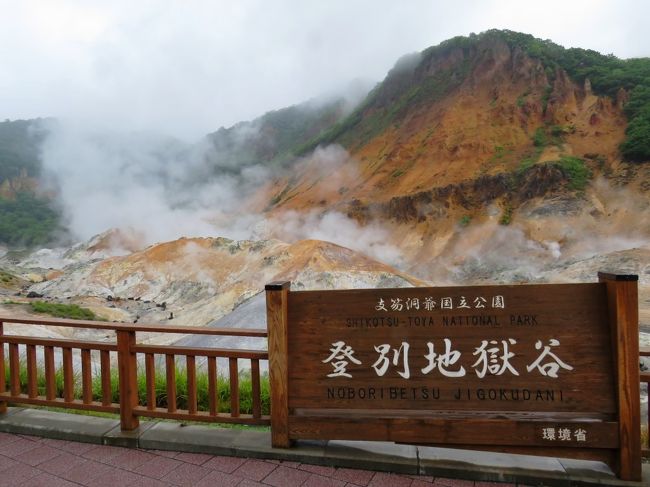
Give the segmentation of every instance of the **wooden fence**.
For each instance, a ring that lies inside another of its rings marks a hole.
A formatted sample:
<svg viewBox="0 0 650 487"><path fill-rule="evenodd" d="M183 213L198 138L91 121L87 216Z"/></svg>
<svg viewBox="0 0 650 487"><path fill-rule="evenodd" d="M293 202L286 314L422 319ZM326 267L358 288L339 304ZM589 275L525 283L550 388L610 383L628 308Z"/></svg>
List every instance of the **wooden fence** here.
<svg viewBox="0 0 650 487"><path fill-rule="evenodd" d="M640 384L650 379L650 374L639 375L639 346L638 275L598 273L598 283L469 286L385 289L310 291L291 291L289 282L274 282L266 285L272 416L272 445L288 448L295 439L384 441L452 448L604 461L624 480L641 480Z"/></svg>
<svg viewBox="0 0 650 487"><path fill-rule="evenodd" d="M647 387L648 399L647 422L647 434L646 445L642 445L642 453L645 458L650 458L650 371L642 371L640 374L640 379L641 383L645 383ZM650 347L640 347L640 357L650 357Z"/></svg>
<svg viewBox="0 0 650 487"><path fill-rule="evenodd" d="M138 343L137 332L171 334L252 337L266 338L266 329L217 328L115 323L73 320L0 317L0 413L6 411L7 403L30 404L119 414L123 431L137 428L140 416L184 420L265 425L270 424L269 416L262 413L260 361L269 360L266 350L254 350L148 345ZM68 339L42 338L5 334L4 326L12 324L44 325L54 327L67 327L77 329L115 331L115 342ZM239 359L250 361L252 392L252 414L240 413L239 380ZM217 358L227 359L229 365L230 413L219 412ZM199 411L197 404L197 357L207 359L209 411ZM184 357L187 376L187 409L177 409L176 357ZM161 408L156 405L155 378L157 371L155 365L157 356L164 356L167 408ZM93 379L91 353L98 355L101 381L101 393L99 398L93 396ZM140 401L138 394L138 366L144 363L146 379L146 400ZM60 354L63 379L63 394L57 394L55 354ZM116 369L119 379L119 404L112 400L111 376ZM81 372L75 371L73 353L79 349ZM75 380L81 380L81 399L75 398ZM44 374L45 389L38 391L38 374ZM25 370L26 380L21 381L21 364ZM5 344L8 344L8 365L5 361ZM8 388L5 379L7 366L9 374ZM21 353L20 347L25 347L25 353Z"/></svg>
<svg viewBox="0 0 650 487"><path fill-rule="evenodd" d="M252 350L166 346L138 344L137 332L146 332L220 336L267 337L267 329L253 329L190 327L158 325L113 323L73 320L0 317L0 413L5 412L7 403L28 404L120 414L122 429L127 430L137 428L139 417L151 417L181 420L270 425L270 416L262 414L260 361L268 361L268 351ZM86 340L42 338L4 334L4 325L25 324L92 330L114 331L117 337L113 343ZM239 403L239 359L250 361L252 389L252 414L241 414ZM230 413L219 413L217 386L217 358L227 359L229 364ZM197 357L205 357L207 362L209 411L197 411L196 361ZM176 357L184 358L187 374L187 409L177 409L176 372ZM155 390L156 356L164 356L167 408L157 407ZM100 356L101 396L93 398L92 384L93 380L91 357L92 351ZM138 399L137 382L137 368L144 363L146 379L146 400L142 402ZM55 379L56 369L54 356L60 352L63 375L63 394L57 395ZM119 402L112 402L111 379L112 370L117 370L119 378ZM81 358L81 374L75 374L73 350L79 350ZM74 393L77 376L81 381L82 399L75 399ZM640 373L640 381L650 387L650 371ZM38 373L44 374L45 390L38 391ZM639 356L650 357L650 347L641 347ZM643 455L650 458L650 438L643 448ZM25 385L21 379L21 361L27 372ZM7 367L9 372L9 384L4 379ZM281 392L271 390L272 399ZM5 357L5 344L8 344L9 355ZM650 407L647 420L650 426ZM19 353L22 345L26 353Z"/></svg>

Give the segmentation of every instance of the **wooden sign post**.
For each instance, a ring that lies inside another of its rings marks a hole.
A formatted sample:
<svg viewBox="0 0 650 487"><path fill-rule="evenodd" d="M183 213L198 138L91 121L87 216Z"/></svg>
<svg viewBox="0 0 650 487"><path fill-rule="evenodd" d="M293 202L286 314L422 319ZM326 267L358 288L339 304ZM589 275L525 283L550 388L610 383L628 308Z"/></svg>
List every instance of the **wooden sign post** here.
<svg viewBox="0 0 650 487"><path fill-rule="evenodd" d="M275 447L288 447L294 439L328 439L373 440L606 461L625 480L641 480L638 344L637 276L599 274L600 283L574 284L454 287L290 292L288 283L273 283L266 286L270 369L272 442Z"/></svg>

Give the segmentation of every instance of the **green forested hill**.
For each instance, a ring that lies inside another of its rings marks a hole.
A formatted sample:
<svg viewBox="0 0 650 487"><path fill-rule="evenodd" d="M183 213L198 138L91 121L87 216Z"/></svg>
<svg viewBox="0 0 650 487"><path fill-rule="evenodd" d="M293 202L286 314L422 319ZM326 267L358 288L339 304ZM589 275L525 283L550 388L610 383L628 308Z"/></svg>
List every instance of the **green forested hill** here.
<svg viewBox="0 0 650 487"><path fill-rule="evenodd" d="M41 145L47 133L42 120L21 120L0 122L0 184L10 189L0 194L0 244L11 246L22 246L33 247L50 243L60 228L61 214L54 206L51 201L22 187L17 191L11 190L12 181L38 178L41 172L41 162L40 157Z"/></svg>
<svg viewBox="0 0 650 487"><path fill-rule="evenodd" d="M562 68L575 81L581 84L588 78L595 93L616 98L620 89L626 90L629 97L624 110L629 122L625 139L620 147L623 158L635 162L650 161L650 58L644 58L623 60L611 55L604 55L592 50L577 48L567 49L549 40L538 39L531 35L505 30L490 30L477 35L455 37L416 54L403 57L388 74L385 80L372 91L361 105L349 115L302 146L297 152L306 153L320 144L339 143L348 148L364 143L391 125L397 125L419 105L429 103L446 96L463 82L471 70L471 59L476 58L475 53L491 41L503 41L513 49L519 49L532 58L540 59L551 85L556 75L556 68ZM463 50L463 61L431 72L427 67L431 65L433 60L443 58L455 50Z"/></svg>
<svg viewBox="0 0 650 487"><path fill-rule="evenodd" d="M27 192L20 192L12 199L6 199L0 198L0 243L13 247L18 246L35 247L51 243L60 229L61 214L52 206L50 201Z"/></svg>
<svg viewBox="0 0 650 487"><path fill-rule="evenodd" d="M12 121L6 120L0 123L0 183L8 179L17 178L24 174L29 177L36 177L40 171L40 146L45 136L45 131L40 120L20 120Z"/></svg>
<svg viewBox="0 0 650 487"><path fill-rule="evenodd" d="M211 163L220 170L237 170L250 165L261 164L280 165L295 158L299 148L341 119L345 112L345 100L340 98L326 103L308 102L269 112L250 122L242 122L230 128L222 128L206 137L213 148L208 154Z"/></svg>
<svg viewBox="0 0 650 487"><path fill-rule="evenodd" d="M621 145L621 152L625 159L636 162L650 161L650 58L620 59L612 55L604 55L595 51L578 48L566 49L548 40L537 39L530 35L507 31L489 31L482 35L493 35L502 36L512 46L518 46L524 49L530 56L539 58L548 69L558 66L565 70L573 79L582 83L588 78L595 93L616 98L618 91L624 88L630 95L625 107L625 113L628 118L628 127L626 133L626 139Z"/></svg>

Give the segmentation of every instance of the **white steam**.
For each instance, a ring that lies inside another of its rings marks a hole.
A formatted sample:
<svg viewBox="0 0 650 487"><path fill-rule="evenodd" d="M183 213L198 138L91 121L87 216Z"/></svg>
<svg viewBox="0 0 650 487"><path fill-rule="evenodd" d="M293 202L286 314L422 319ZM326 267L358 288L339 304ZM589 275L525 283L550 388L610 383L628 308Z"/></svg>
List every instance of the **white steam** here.
<svg viewBox="0 0 650 487"><path fill-rule="evenodd" d="M305 239L312 239L329 241L365 254L371 257L394 266L400 266L402 262L401 252L390 240L390 232L386 225L375 221L363 226L340 212L330 209L313 209L306 211L289 210L279 213L258 227L262 234L274 236L288 242L293 242ZM326 147L319 147L308 157L303 158L294 165L293 172L305 176L307 187L302 189L315 206L326 200L334 194L337 200L346 187L358 181L360 174L357 161L340 145L331 145Z"/></svg>
<svg viewBox="0 0 650 487"><path fill-rule="evenodd" d="M206 139L192 147L170 138L149 134L126 134L63 122L53 124L42 154L45 176L50 185L54 180L68 225L76 239L85 240L111 229L119 229L130 234L134 228L143 236L143 244L174 240L183 237L222 236L239 240L274 237L289 242L305 239L325 240L359 251L385 262L399 265L400 251L388 242L389 232L374 222L364 227L337 211L281 212L268 221L264 215L247 210L246 203L272 177L279 178L287 175L278 172L272 173L263 165L248 166L234 171L227 160L223 165ZM341 146L316 148L313 154L296 162L290 172L307 174L310 181L309 195L318 200L334 193L358 177L357 164ZM253 135L250 125L242 126L241 142Z"/></svg>
<svg viewBox="0 0 650 487"><path fill-rule="evenodd" d="M550 272L554 276L581 262L592 261L603 270L638 273L640 268L627 261L634 258L617 253L639 249L650 249L650 201L642 194L625 187L615 187L605 179L596 179L584 196L565 202L571 211L557 210L558 200L535 201L518 210L511 225L505 226L498 223L498 216L490 207L486 209L487 220L482 223L471 223L463 228L456 228L446 245L426 267L410 269L425 278L448 282L465 282L485 280L503 282L530 282L547 280ZM586 278L594 278L595 272Z"/></svg>
<svg viewBox="0 0 650 487"><path fill-rule="evenodd" d="M170 240L185 236L200 236L215 235L216 229L210 221L217 213L231 211L250 188L265 178L264 168L247 168L241 178L225 174L209 178L206 173L203 150L208 150L199 145L189 150L182 142L156 135L111 133L68 123L55 123L43 148L42 157L46 179L56 181L68 226L76 238L84 240L112 228L126 229L135 228L144 234L147 243Z"/></svg>
<svg viewBox="0 0 650 487"><path fill-rule="evenodd" d="M390 243L390 232L383 226L374 222L362 227L353 220L338 212L329 212L323 213L314 210L304 213L293 211L288 211L271 221L275 233L282 236L284 240L291 242L306 239L326 240L365 254L382 262L397 266L402 265L402 256L400 250L394 245Z"/></svg>
<svg viewBox="0 0 650 487"><path fill-rule="evenodd" d="M471 225L457 233L446 249L427 270L435 279L447 282L466 282L470 280L495 280L503 282L526 282L538 280L541 272L561 257L561 244L556 241L538 241L529 237L524 228L516 224L504 226L493 220L481 224Z"/></svg>

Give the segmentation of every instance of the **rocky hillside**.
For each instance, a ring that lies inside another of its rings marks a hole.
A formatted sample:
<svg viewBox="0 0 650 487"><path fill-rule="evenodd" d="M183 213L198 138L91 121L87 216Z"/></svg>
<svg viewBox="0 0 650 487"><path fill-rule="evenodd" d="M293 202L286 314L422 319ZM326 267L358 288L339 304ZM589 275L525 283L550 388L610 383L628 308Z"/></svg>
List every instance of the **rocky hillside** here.
<svg viewBox="0 0 650 487"><path fill-rule="evenodd" d="M389 201L397 195L416 194L480 178L497 178L494 185L505 184L505 177L518 170L526 172L541 164L562 161L562 157L578 157L584 165L616 170L622 159L620 147L625 140L628 117L624 111L632 93L641 92L642 84L630 85L622 76L618 90L595 90L589 77L574 78L558 63L532 51L535 46L583 55L583 62L590 63L594 55L598 61L610 59L590 51L567 50L522 34L491 31L479 36L455 39L400 60L382 83L375 88L355 112L311 142L305 148L334 143L344 146L358 162L359 176L339 193L334 190L327 203L374 202ZM276 206L298 207L309 203L308 189L314 182L309 176L312 168L306 167L301 175L278 183L280 198L275 201ZM566 170L552 181L556 184L573 178ZM650 84L650 60L646 60L645 77L644 83ZM463 192L478 192L464 186ZM540 174L531 174L532 179L540 179Z"/></svg>
<svg viewBox="0 0 650 487"><path fill-rule="evenodd" d="M242 122L230 128L221 128L205 137L210 150L206 154L208 166L215 171L225 171L238 172L245 167L262 164L276 166L286 165L294 160L302 145L307 143L342 119L349 110L349 102L344 98L336 98L332 100L312 101L270 112L250 122Z"/></svg>
<svg viewBox="0 0 650 487"><path fill-rule="evenodd" d="M391 242L404 253L410 269L430 278L432 270L457 255L459 247L467 248L468 235L484 246L505 232L503 227L514 228L534 247L555 247L563 254L578 252L593 238L636 238L641 241L650 236L650 226L647 220L650 183L650 145L646 148L650 127L639 137L633 126L644 126L650 105L650 59L625 61L580 49L568 49L526 35L505 31L491 31L475 36L456 38L401 60L353 113L303 147L305 157L288 176L277 179L260 193L255 203L272 218L290 211L338 212L360 222L379 221L391 229ZM337 143L347 150L344 162L324 169L322 157L307 152L314 147Z"/></svg>
<svg viewBox="0 0 650 487"><path fill-rule="evenodd" d="M201 184L235 174L231 181L245 179L245 168L264 167L261 185L236 195L236 213L219 212L219 221L236 222L242 215L256 223L256 239L236 241L219 238L187 238L143 248L138 238L104 237L60 255L45 250L12 269L11 279L28 278L32 267L49 280L31 288L51 299L76 300L100 310L108 319L177 320L186 323L207 323L222 316L262 289L264 283L279 278L293 280L297 288L405 285L421 282L449 283L593 280L598 267L616 271L621 267L641 275L642 306L649 309L647 256L650 232L650 59L623 60L582 49L568 49L527 35L506 31L492 31L455 39L402 58L361 103L352 109L342 100L296 105L209 134L195 147L179 146L157 172L159 152L143 172L149 181L154 173L167 192L178 193L189 184L193 190L174 201L177 208L201 192ZM401 272L339 245L342 241L365 252L381 244L391 249ZM310 232L327 221L328 231Z"/></svg>
<svg viewBox="0 0 650 487"><path fill-rule="evenodd" d="M204 325L225 315L246 300L262 291L265 283L277 280L290 280L294 289L319 289L367 287L398 287L419 285L423 282L386 265L342 247L326 242L310 240L289 244L275 240L263 241L235 241L223 238L189 238L155 245L119 256L106 256L101 247L115 237L114 231L66 254L58 261L62 270L54 272L38 266L56 263L52 257L48 260L42 255L13 268L16 275L31 265L31 274L20 274L25 278L44 281L30 287L29 292L44 295L42 299L84 305L105 319L124 321L165 322L171 320L180 325ZM29 302L24 291L19 297L12 296L12 301ZM249 326L264 326L261 322Z"/></svg>

